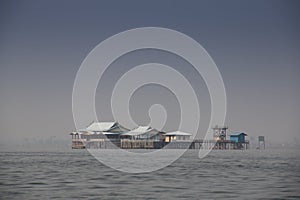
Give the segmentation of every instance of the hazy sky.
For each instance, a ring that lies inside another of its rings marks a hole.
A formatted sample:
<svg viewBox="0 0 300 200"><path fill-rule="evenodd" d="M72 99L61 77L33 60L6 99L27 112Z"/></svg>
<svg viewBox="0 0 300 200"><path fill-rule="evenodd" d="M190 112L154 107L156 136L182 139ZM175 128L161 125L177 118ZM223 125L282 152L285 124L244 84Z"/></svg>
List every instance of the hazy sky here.
<svg viewBox="0 0 300 200"><path fill-rule="evenodd" d="M46 138L52 136L61 139L69 138L68 132L75 130L72 114L72 89L76 74L84 58L98 43L115 34L132 28L152 26L169 28L182 32L198 41L208 52L216 63L222 75L226 87L228 106L226 122L232 130L245 131L251 136L265 135L270 142L300 142L299 130L300 114L300 40L299 11L300 5L299 1L120 1L18 1L10 0L0 2L0 122L1 146L11 144L14 140L19 141L25 138ZM179 57L169 53L156 50L142 50L123 56L111 65L98 86L96 100L97 112L101 121L113 120L110 109L110 97L112 88L120 76L135 65L154 61L167 64L177 69L189 79L201 102L201 116L204 124L208 122L210 101L205 84L199 75L195 74L191 66ZM132 117L140 124L148 124L148 109L152 104L160 103L165 106L169 117L165 129L177 129L180 112L176 99L168 89L155 85L150 85L139 89L134 95L130 104Z"/></svg>

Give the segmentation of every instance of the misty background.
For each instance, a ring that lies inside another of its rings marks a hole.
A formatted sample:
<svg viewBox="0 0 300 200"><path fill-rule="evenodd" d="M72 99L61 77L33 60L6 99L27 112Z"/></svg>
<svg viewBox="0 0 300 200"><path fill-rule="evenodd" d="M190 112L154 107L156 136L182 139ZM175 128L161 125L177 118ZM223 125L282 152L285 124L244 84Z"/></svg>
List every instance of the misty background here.
<svg viewBox="0 0 300 200"><path fill-rule="evenodd" d="M246 131L255 145L258 135L265 135L268 143L293 146L300 144L299 128L300 116L300 50L299 1L293 1L139 1L13 1L1 1L0 8L0 150L31 148L35 146L43 148L69 148L70 137L69 133L75 130L72 113L72 91L76 73L87 54L100 42L113 35L129 29L148 26L169 28L179 31L193 38L205 48L217 65L223 78L227 95L227 112L226 123L231 131ZM167 64L179 71L190 81L199 99L201 112L201 125L199 132L205 131L210 117L210 100L206 86L200 75L183 59L171 53L148 49L132 52L121 57L110 66L99 83L96 96L96 107L99 121L113 121L110 106L110 100L112 89L120 76L136 65L151 62ZM156 85L148 85L136 90L130 103L131 116L138 124L147 125L149 121L148 110L152 105L158 103L164 105L168 113L168 119L164 131L176 130L180 119L180 107L174 95L166 88Z"/></svg>

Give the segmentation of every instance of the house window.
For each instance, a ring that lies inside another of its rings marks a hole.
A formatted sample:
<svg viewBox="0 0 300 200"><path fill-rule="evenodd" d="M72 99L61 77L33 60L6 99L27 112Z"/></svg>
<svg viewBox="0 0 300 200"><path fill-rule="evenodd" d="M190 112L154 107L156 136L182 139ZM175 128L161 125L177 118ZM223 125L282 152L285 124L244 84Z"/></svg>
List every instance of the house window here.
<svg viewBox="0 0 300 200"><path fill-rule="evenodd" d="M165 142L169 142L170 140L168 135L165 139Z"/></svg>

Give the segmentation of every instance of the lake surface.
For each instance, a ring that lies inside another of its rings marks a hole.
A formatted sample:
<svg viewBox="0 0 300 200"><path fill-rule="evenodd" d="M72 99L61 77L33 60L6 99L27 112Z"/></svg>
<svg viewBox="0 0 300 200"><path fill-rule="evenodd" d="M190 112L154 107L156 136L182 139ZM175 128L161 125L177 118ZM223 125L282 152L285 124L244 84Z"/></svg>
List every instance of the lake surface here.
<svg viewBox="0 0 300 200"><path fill-rule="evenodd" d="M0 199L76 199L80 198L93 199L216 199L220 198L231 199L300 199L300 159L299 150L269 150L261 151L257 150L237 151L213 151L201 161L196 150L189 150L178 160L169 166L154 172L142 174L130 174L114 170L100 163L85 150L73 150L69 152L10 152L0 153Z"/></svg>

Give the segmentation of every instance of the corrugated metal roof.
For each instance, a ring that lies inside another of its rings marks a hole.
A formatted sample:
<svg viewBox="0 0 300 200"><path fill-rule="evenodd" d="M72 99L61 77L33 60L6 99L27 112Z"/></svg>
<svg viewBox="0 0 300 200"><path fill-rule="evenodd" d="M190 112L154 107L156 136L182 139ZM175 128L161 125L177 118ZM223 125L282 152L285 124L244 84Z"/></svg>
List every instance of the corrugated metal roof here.
<svg viewBox="0 0 300 200"><path fill-rule="evenodd" d="M247 134L243 132L234 132L230 133L230 136L238 136L242 134L247 136Z"/></svg>
<svg viewBox="0 0 300 200"><path fill-rule="evenodd" d="M160 131L156 131L158 130L152 128L149 126L140 126L126 133L122 134L123 135L132 136L136 136L151 132L151 134L156 134Z"/></svg>
<svg viewBox="0 0 300 200"><path fill-rule="evenodd" d="M152 129L150 126L138 126L138 127L130 131L131 132L138 132L142 133L143 131L143 133L147 132Z"/></svg>
<svg viewBox="0 0 300 200"><path fill-rule="evenodd" d="M176 136L174 135L179 136L191 136L192 134L184 132L178 131L174 131L176 132L169 132L164 135L168 136L172 135Z"/></svg>
<svg viewBox="0 0 300 200"><path fill-rule="evenodd" d="M116 122L93 122L93 123L89 125L86 129L89 131L98 132L103 132L108 131L114 126Z"/></svg>

